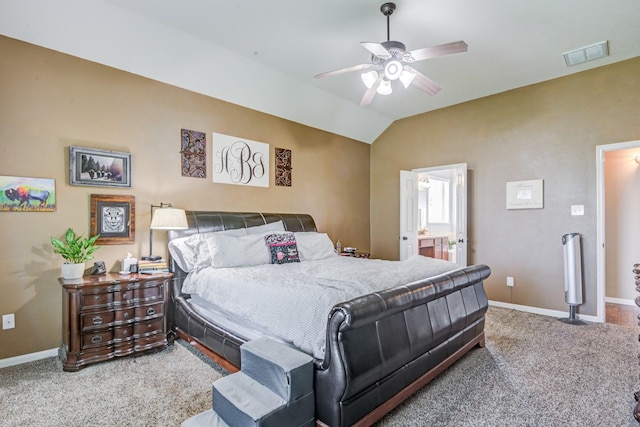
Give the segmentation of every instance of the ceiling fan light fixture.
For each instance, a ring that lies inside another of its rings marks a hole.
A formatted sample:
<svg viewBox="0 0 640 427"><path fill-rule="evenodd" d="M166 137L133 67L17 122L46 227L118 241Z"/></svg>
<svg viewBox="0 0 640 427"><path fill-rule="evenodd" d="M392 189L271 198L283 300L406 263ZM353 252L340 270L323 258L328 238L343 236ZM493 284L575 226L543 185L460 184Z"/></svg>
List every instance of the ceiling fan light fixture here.
<svg viewBox="0 0 640 427"><path fill-rule="evenodd" d="M378 87L377 92L378 94L383 95L388 95L392 93L392 89L390 80L384 79L383 79Z"/></svg>
<svg viewBox="0 0 640 427"><path fill-rule="evenodd" d="M365 72L361 74L361 78L363 82L368 89L370 89L378 78L378 72L374 70L370 70L372 71Z"/></svg>
<svg viewBox="0 0 640 427"><path fill-rule="evenodd" d="M407 71L403 70L399 78L405 88L406 89L412 82L415 77L415 74Z"/></svg>
<svg viewBox="0 0 640 427"><path fill-rule="evenodd" d="M397 6L393 3L384 3L380 9L387 21L387 40L379 43L364 41L359 44L371 54L370 63L364 63L314 75L314 78L322 78L354 71L360 71L362 80L367 89L361 99L358 106L364 107L371 103L376 94L387 95L392 94L392 81L400 80L405 88L412 84L429 95L436 95L441 89L440 85L411 66L414 62L467 51L468 47L466 43L461 40L454 42L408 51L404 43L390 39L390 17Z"/></svg>
<svg viewBox="0 0 640 427"><path fill-rule="evenodd" d="M392 60L387 61L384 68L384 75L386 79L390 80L394 80L398 79L401 75L403 71L403 65L399 60L395 59L390 59Z"/></svg>

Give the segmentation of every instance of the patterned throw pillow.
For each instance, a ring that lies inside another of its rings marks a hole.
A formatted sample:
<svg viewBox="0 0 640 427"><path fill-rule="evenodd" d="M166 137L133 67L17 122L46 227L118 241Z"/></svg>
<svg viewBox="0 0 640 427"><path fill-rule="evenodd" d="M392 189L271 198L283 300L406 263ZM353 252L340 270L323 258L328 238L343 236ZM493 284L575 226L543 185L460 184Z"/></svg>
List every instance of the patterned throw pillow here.
<svg viewBox="0 0 640 427"><path fill-rule="evenodd" d="M300 262L297 246L294 233L291 232L287 233L278 233L268 234L264 237L269 250L272 264L281 264L295 262Z"/></svg>

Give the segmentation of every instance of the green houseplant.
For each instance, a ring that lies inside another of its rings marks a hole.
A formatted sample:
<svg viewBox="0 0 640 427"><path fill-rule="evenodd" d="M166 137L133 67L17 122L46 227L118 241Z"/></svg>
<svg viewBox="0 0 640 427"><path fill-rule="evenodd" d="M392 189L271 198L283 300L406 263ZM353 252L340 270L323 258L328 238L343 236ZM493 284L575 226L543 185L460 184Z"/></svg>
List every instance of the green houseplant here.
<svg viewBox="0 0 640 427"><path fill-rule="evenodd" d="M63 241L51 236L51 243L54 248L54 253L61 255L65 262L62 266L62 277L65 279L74 279L81 278L84 272L85 266L85 262L93 259L92 254L101 247L95 244L100 235L93 236L89 238L85 238L81 235L77 235L72 228L68 228L65 234Z"/></svg>

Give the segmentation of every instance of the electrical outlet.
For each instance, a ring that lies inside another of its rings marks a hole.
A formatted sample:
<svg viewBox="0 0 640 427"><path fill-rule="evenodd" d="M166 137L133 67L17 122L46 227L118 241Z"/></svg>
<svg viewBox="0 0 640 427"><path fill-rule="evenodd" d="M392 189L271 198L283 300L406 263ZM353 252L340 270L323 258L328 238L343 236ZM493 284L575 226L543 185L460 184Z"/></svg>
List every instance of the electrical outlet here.
<svg viewBox="0 0 640 427"><path fill-rule="evenodd" d="M514 285L514 277L508 276L507 277L507 286L509 287L513 287Z"/></svg>
<svg viewBox="0 0 640 427"><path fill-rule="evenodd" d="M2 315L2 328L3 330L15 328L15 316L13 313L11 314Z"/></svg>

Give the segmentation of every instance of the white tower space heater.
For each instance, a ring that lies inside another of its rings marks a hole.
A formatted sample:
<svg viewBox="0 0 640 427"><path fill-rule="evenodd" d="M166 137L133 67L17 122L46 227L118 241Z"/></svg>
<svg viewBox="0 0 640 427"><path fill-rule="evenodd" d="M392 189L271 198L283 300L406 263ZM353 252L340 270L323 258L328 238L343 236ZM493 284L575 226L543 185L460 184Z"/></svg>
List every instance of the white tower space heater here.
<svg viewBox="0 0 640 427"><path fill-rule="evenodd" d="M576 325L586 325L586 322L576 318L576 307L583 304L582 255L581 237L579 233L569 233L562 236L564 264L564 280L565 300L569 307L569 318L557 319L565 323Z"/></svg>

